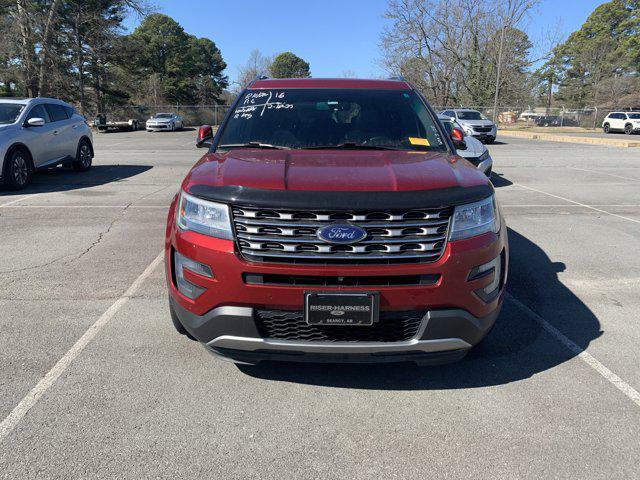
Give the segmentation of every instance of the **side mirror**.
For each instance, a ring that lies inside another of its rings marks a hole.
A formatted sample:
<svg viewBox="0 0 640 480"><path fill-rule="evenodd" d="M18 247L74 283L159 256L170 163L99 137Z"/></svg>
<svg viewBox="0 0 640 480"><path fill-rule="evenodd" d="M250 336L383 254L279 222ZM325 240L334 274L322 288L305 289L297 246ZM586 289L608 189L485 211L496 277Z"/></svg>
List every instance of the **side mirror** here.
<svg viewBox="0 0 640 480"><path fill-rule="evenodd" d="M454 128L451 133L451 138L453 142L453 143L457 150L466 150L467 148L466 142L464 140L464 132L458 128Z"/></svg>
<svg viewBox="0 0 640 480"><path fill-rule="evenodd" d="M211 142L213 138L213 128L209 125L203 125L199 127L196 143L197 148L211 147L212 143Z"/></svg>
<svg viewBox="0 0 640 480"><path fill-rule="evenodd" d="M27 119L26 126L31 127L40 127L45 125L45 119L37 117L36 118L32 118L28 120Z"/></svg>

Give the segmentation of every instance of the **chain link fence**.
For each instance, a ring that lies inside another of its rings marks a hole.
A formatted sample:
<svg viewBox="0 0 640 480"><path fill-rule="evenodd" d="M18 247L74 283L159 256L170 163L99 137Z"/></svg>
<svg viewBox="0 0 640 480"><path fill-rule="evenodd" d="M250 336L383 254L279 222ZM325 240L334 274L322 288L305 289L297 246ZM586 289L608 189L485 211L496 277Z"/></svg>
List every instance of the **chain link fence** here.
<svg viewBox="0 0 640 480"><path fill-rule="evenodd" d="M497 112L497 119L494 119L494 106L476 106L454 107L433 107L436 111L440 112L445 110L459 108L467 108L479 111L488 118L499 124L501 128L542 127L578 127L590 129L597 128L601 125L604 118L611 110L594 108L576 109L570 109L562 107L549 109L542 107L498 107Z"/></svg>
<svg viewBox="0 0 640 480"><path fill-rule="evenodd" d="M132 106L116 106L108 107L105 112L108 121L126 121L131 119L136 120L142 125L148 119L153 115L160 112L167 113L176 113L182 116L184 121L185 126L197 127L204 124L215 125L219 125L230 108L230 105L162 105L148 106L144 105Z"/></svg>
<svg viewBox="0 0 640 480"><path fill-rule="evenodd" d="M591 129L600 127L604 118L612 109L587 108L583 109L569 109L564 107L547 109L543 107L498 107L497 122L501 128L554 127L579 127ZM146 120L154 114L161 112L173 112L183 116L185 126L199 126L204 124L219 125L231 106L214 104L215 105L163 105L149 106L145 105L131 106L111 106L105 112L109 121L126 121L132 119L138 120L143 125ZM488 118L497 121L493 117L493 106L450 106L446 107L434 106L434 110L438 112L450 109L465 108L476 110L480 112Z"/></svg>

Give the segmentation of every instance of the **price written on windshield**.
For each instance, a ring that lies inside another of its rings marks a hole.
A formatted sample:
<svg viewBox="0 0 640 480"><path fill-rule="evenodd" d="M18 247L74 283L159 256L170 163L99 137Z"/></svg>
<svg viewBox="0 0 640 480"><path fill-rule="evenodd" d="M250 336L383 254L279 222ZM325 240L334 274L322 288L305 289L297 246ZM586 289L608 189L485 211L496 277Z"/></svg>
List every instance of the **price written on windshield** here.
<svg viewBox="0 0 640 480"><path fill-rule="evenodd" d="M265 111L270 110L286 110L293 109L295 105L285 102L285 92L263 91L258 92L251 92L246 95L241 106L237 107L232 118L237 119L250 119L256 114L263 116Z"/></svg>

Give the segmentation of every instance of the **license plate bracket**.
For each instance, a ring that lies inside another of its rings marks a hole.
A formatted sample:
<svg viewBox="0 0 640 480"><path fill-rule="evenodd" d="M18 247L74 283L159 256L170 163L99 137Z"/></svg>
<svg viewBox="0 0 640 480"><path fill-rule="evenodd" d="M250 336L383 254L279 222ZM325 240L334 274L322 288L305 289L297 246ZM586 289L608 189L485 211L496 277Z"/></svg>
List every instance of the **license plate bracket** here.
<svg viewBox="0 0 640 480"><path fill-rule="evenodd" d="M305 322L310 325L327 326L370 326L377 322L379 315L379 295L375 292L304 292L304 312Z"/></svg>

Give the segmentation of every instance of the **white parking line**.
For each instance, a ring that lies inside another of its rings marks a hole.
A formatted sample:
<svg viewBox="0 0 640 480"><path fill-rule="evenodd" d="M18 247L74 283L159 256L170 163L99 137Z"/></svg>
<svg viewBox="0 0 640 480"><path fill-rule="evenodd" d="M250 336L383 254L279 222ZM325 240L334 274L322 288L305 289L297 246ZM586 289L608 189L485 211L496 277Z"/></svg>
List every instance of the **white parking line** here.
<svg viewBox="0 0 640 480"><path fill-rule="evenodd" d="M131 285L124 294L120 297L100 316L53 367L31 390L19 403L0 424L0 442L12 432L21 420L28 412L65 371L73 361L115 315L135 294L143 283L163 260L164 252L163 250L147 267L142 273Z"/></svg>
<svg viewBox="0 0 640 480"><path fill-rule="evenodd" d="M640 179L637 178L624 176L613 174L608 173L596 170L589 169L578 167L572 167L571 166L567 167L567 168L581 171L595 173L599 175L604 175L621 179L627 180L635 183L640 182Z"/></svg>
<svg viewBox="0 0 640 480"><path fill-rule="evenodd" d="M526 305L515 298L508 293L506 297L528 316L539 324L542 328L553 336L585 363L590 367L596 371L637 405L640 407L640 393L633 388L586 351L567 337L565 335Z"/></svg>
<svg viewBox="0 0 640 480"><path fill-rule="evenodd" d="M6 203L0 204L0 208L8 206L19 202L36 196L39 195L45 192L38 192L40 193L36 193L24 196L17 199L15 199Z"/></svg>
<svg viewBox="0 0 640 480"><path fill-rule="evenodd" d="M553 194L537 189L514 182L513 181L513 185L532 191L552 197L586 208L615 217L635 223L640 224L640 220L635 219L621 215L617 214L592 206L581 203L564 197Z"/></svg>
<svg viewBox="0 0 640 480"><path fill-rule="evenodd" d="M552 207L556 208L561 207L565 208L569 207L576 208L586 208L582 205L578 204L512 204L505 204L500 203L500 208L516 208L539 207ZM592 207L640 207L640 204L596 204L589 206Z"/></svg>
<svg viewBox="0 0 640 480"><path fill-rule="evenodd" d="M166 209L170 206L168 205L12 205L8 206L0 205L0 207L7 208L23 209L52 208L64 209L67 208L75 208L79 209L84 208L101 208L124 209L122 208L133 209L139 208L146 209Z"/></svg>

